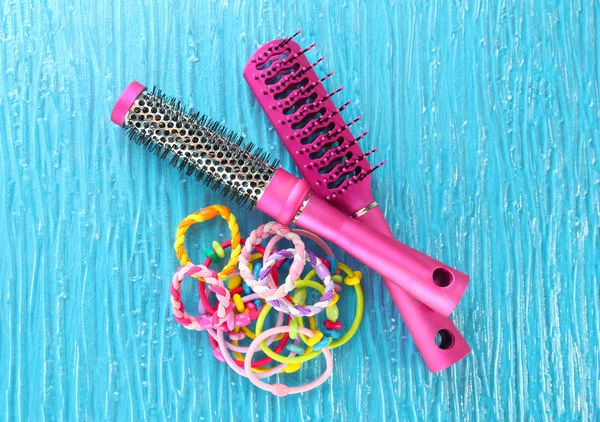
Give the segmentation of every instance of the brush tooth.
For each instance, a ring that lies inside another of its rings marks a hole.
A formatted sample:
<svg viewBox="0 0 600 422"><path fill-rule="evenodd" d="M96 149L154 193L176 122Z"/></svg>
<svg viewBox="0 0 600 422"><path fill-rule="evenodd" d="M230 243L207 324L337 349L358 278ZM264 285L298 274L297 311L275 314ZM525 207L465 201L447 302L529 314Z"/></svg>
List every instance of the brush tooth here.
<svg viewBox="0 0 600 422"><path fill-rule="evenodd" d="M300 82L303 78L308 69L305 67L300 69L296 72L291 73L285 76L278 81L274 86L274 91L281 92L285 91L291 83L295 83ZM294 100L288 97L284 100L284 104L289 104Z"/></svg>
<svg viewBox="0 0 600 422"><path fill-rule="evenodd" d="M309 153L313 153L317 151L322 148L322 144L327 140L331 138L325 138L328 132L322 134L317 137L307 146L297 151L297 153L302 154ZM329 126L331 124L328 124L318 129L319 130L321 130ZM331 129L332 132L335 129Z"/></svg>
<svg viewBox="0 0 600 422"><path fill-rule="evenodd" d="M297 131L288 137L291 141L292 140L299 136L305 137L311 133L313 128L317 125L319 125L330 121L350 104L350 101L347 101L343 106L328 114L324 114L318 118L313 120L306 126L300 131ZM285 121L281 122L283 124L285 124Z"/></svg>
<svg viewBox="0 0 600 422"><path fill-rule="evenodd" d="M321 101L323 102L330 99L336 94L342 91L343 91L344 87L342 86L338 87L340 88L334 90L328 94L324 97L323 97Z"/></svg>
<svg viewBox="0 0 600 422"><path fill-rule="evenodd" d="M294 113L293 117L288 117L288 122L291 122L293 118L293 120L300 120L309 112L313 110L318 109L329 99L334 95L344 89L341 87L338 89L333 91L329 94L321 98L317 97L312 103L305 105L301 107ZM303 100L310 97L304 97Z"/></svg>
<svg viewBox="0 0 600 422"><path fill-rule="evenodd" d="M371 174L376 170L384 165L386 162L387 161L383 160L375 166L368 170L365 175L364 177L365 177Z"/></svg>
<svg viewBox="0 0 600 422"><path fill-rule="evenodd" d="M332 189L333 193L326 196L326 200L331 200L341 195L349 189L352 185L360 183L376 170L386 163L385 159L375 166L367 170L362 170L356 175L344 181L338 188Z"/></svg>
<svg viewBox="0 0 600 422"><path fill-rule="evenodd" d="M267 70L266 75L261 72L261 77L265 77L270 75L272 73L276 74L280 68L282 68L287 65L294 66L298 59L300 57L317 45L314 43L304 49L289 56L284 59L279 61L272 66ZM313 68L310 65L309 68ZM316 64L318 64L319 60Z"/></svg>
<svg viewBox="0 0 600 422"><path fill-rule="evenodd" d="M366 136L367 136L369 132L368 130L364 132L360 135L360 136L347 143L343 143L339 146L327 153L330 157L335 157L340 156L342 155ZM345 138L343 138L344 140L345 142Z"/></svg>
<svg viewBox="0 0 600 422"><path fill-rule="evenodd" d="M329 181L333 181L339 178L343 174L353 170L360 165L361 161L364 160L369 156L378 151L376 147L375 149L371 150L356 157L350 159L337 165L331 170L326 178L322 178L324 182ZM326 164L327 160L325 160L323 164Z"/></svg>
<svg viewBox="0 0 600 422"><path fill-rule="evenodd" d="M334 73L335 72L331 71L329 73L322 78L321 78L319 82L322 84L325 81L333 75Z"/></svg>
<svg viewBox="0 0 600 422"><path fill-rule="evenodd" d="M300 82L303 76L300 72L294 72L287 75L280 80L276 83L270 86L268 92L274 96L274 97L284 92L291 83L295 83ZM290 101L289 96L283 101L285 102Z"/></svg>
<svg viewBox="0 0 600 422"><path fill-rule="evenodd" d="M266 60L270 53L283 48L299 34L301 33L301 30L297 30L293 35L285 38L276 46L271 45L267 48L265 52L263 52L259 58L254 57L251 59L252 63L256 63L258 67L259 66L264 64ZM265 61L260 61L264 59Z"/></svg>
<svg viewBox="0 0 600 422"><path fill-rule="evenodd" d="M302 55L309 51L316 46L316 43L314 41L312 44L305 48L284 59L284 61L289 61L293 59L296 60Z"/></svg>
<svg viewBox="0 0 600 422"><path fill-rule="evenodd" d="M290 82L295 82L301 79L308 71L316 66L323 61L323 57L319 58L319 59L308 66L304 66L296 71L289 74L281 78L275 85L275 89L287 88ZM287 68L293 68L294 64Z"/></svg>
<svg viewBox="0 0 600 422"><path fill-rule="evenodd" d="M307 94L309 93L318 86L324 81L334 74L330 72L318 82L311 82L306 85L301 87L293 92L286 98L285 103L288 104L288 100L290 102L294 101L297 96Z"/></svg>
<svg viewBox="0 0 600 422"><path fill-rule="evenodd" d="M268 69L260 72L259 75L262 78L271 77L271 76L275 77L283 70L290 69L297 65L297 62L286 62L280 61ZM325 59L322 57L316 61L308 66L303 66L296 71L289 74L282 78L276 85L277 86L281 84L283 85L287 85L285 82L292 76L296 76L298 77L304 75L308 71L316 66Z"/></svg>
<svg viewBox="0 0 600 422"><path fill-rule="evenodd" d="M361 120L363 118L360 116L356 116L358 117L352 120L347 124L341 127L336 130L332 130L326 134L326 138L330 139L342 133L343 132L355 123ZM346 103L348 104L351 102L349 101ZM342 110L339 111L343 111L343 108Z"/></svg>
<svg viewBox="0 0 600 422"><path fill-rule="evenodd" d="M350 186L356 183L356 182L353 177L344 181L338 188L329 190L333 193L326 196L327 201L328 200L333 200L344 193L346 191L347 191Z"/></svg>
<svg viewBox="0 0 600 422"><path fill-rule="evenodd" d="M319 136L313 140L308 148L303 148L301 153L310 152L314 152L322 148L323 143L334 138L342 133L347 129L353 124L362 119L360 115L357 118L353 120L348 124L336 130L335 127L328 132ZM365 136L361 136L360 140Z"/></svg>
<svg viewBox="0 0 600 422"><path fill-rule="evenodd" d="M298 35L302 32L301 31L299 28L293 35L285 38L280 44L276 46L276 49L278 49L286 45Z"/></svg>

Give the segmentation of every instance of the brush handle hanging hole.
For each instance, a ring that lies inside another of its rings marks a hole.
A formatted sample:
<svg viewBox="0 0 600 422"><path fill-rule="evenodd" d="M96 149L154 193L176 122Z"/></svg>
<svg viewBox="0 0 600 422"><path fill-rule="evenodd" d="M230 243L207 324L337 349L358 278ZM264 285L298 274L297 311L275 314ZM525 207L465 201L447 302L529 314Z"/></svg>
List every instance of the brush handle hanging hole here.
<svg viewBox="0 0 600 422"><path fill-rule="evenodd" d="M451 285L454 281L454 277L451 272L444 268L438 268L433 271L432 277L435 284L440 287L447 287Z"/></svg>
<svg viewBox="0 0 600 422"><path fill-rule="evenodd" d="M440 349L444 350L448 350L452 348L454 344L454 336L449 330L445 329L440 329L436 334L435 340L436 344Z"/></svg>

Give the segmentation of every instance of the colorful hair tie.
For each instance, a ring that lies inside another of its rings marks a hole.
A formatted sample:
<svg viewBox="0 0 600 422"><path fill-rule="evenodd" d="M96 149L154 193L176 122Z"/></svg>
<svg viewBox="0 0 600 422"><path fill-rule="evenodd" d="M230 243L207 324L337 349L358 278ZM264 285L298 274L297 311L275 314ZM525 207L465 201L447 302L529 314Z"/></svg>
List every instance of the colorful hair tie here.
<svg viewBox="0 0 600 422"><path fill-rule="evenodd" d="M306 250L306 259L309 260L315 272L323 282L325 286L323 294L317 303L313 305L295 304L285 297L280 299L267 299L267 303L274 307L277 310L295 316L313 316L323 311L331 302L334 295L334 285L329 271L319 258L311 250ZM294 257L294 249L288 249L279 251L270 256L265 262L258 281L262 285L266 285L268 281L267 277L269 276L275 262Z"/></svg>
<svg viewBox="0 0 600 422"><path fill-rule="evenodd" d="M244 358L239 354L247 352L247 347L242 347L238 346L236 341L229 342L223 341L228 349L233 351L238 359L231 359L233 363L242 368L244 364ZM214 310L208 300L206 289L202 289L202 280L199 281L200 303L209 314L213 314ZM279 353L284 349L287 344L289 337L285 334L269 340L266 343L270 344L275 341L279 340L278 344L274 350ZM252 294L241 298L242 302L249 307L254 306L253 301L259 298L257 294L253 293ZM272 362L272 358L266 357L252 363L252 367L258 369ZM259 252L251 256L251 261L262 258L262 254L265 248L258 244L255 249ZM257 336L246 326L240 325L239 327L245 335L252 339ZM209 335L209 339L213 348L220 348L215 335ZM231 240L227 240L219 244L223 250L231 247ZM232 296L235 294L240 294L243 290L241 286L238 286L229 292ZM284 315L280 314L277 319L276 326L282 326ZM204 264L207 268L212 264L212 259L208 256ZM230 362L225 359L227 350L220 350L221 356L229 365ZM274 274L274 282L277 283L277 271ZM260 311L255 309L256 315L253 320L257 318ZM245 239L241 239L241 244L245 244ZM234 271L232 276L238 271ZM247 308L244 312L249 311Z"/></svg>
<svg viewBox="0 0 600 422"><path fill-rule="evenodd" d="M226 342L223 331L208 329L211 341L216 341L218 348L220 358L227 363L230 368L240 375L246 377L244 367L246 358L242 361L232 359L229 350L235 349L247 351L249 347L240 348L239 346ZM263 366L273 361L268 356L258 361L252 362L251 367L254 372L260 373L259 378L268 377L285 369L286 364L280 364L273 368L267 368ZM277 349L281 352L289 338L289 333L283 333L283 337ZM272 336L268 336L264 337L266 344L271 342L277 337L277 333ZM278 318L276 328L280 328L283 320ZM290 353L288 357L294 357L295 353ZM283 313L279 315L283 318Z"/></svg>
<svg viewBox="0 0 600 422"><path fill-rule="evenodd" d="M240 242L241 238L239 229L236 218L230 211L228 207L220 205L213 205L205 208L198 212L189 215L180 222L176 234L176 240L174 244L177 256L182 266L192 263L184 246L185 235L190 226L194 224L210 220L219 215L226 220L231 234L231 241L232 249L230 259L218 275L219 279L224 280L235 270L241 250Z"/></svg>
<svg viewBox="0 0 600 422"><path fill-rule="evenodd" d="M354 286L356 294L356 312L353 322L347 332L339 339L332 341L327 336L319 340L328 343L329 348L333 349L341 346L350 340L357 331L361 323L364 310L364 299L362 289L359 283ZM265 344L261 342L260 346L263 352L269 357L278 362L289 364L303 363L316 357L322 352L320 350L314 351L306 350L304 355L293 357L286 357L274 352ZM266 317L271 309L271 305L266 304L257 320L255 330L257 337L261 334ZM324 286L311 280L301 280L296 283L298 288L309 287L322 291ZM347 274L353 274L352 270L342 263L338 261L338 267ZM302 327L302 318L296 318L296 320Z"/></svg>
<svg viewBox="0 0 600 422"><path fill-rule="evenodd" d="M201 302L204 309L210 314L214 314L214 309L208 300L205 290L201 287L203 286L202 280L199 280L198 287ZM228 240L221 243L222 248L226 249L231 247L231 242L232 241ZM237 293L241 293L243 287L239 286L230 292L232 296ZM209 268L212 263L212 259L208 256L203 264ZM261 245L257 245L256 250L262 255L265 249ZM277 272L274 272L274 282L277 283L278 279ZM240 239L240 243L243 244L245 243L246 239ZM238 271L233 271L230 277L234 277L234 274ZM252 255L251 260L259 258Z"/></svg>
<svg viewBox="0 0 600 422"><path fill-rule="evenodd" d="M307 238L313 241L323 250L330 260L335 260L331 248L320 238L311 232L301 229L294 229L293 231L296 235ZM283 237L275 234L269 241L263 252L263 263L266 267L267 263L270 259L276 245ZM327 306L335 296L333 292L335 285L331 279L326 280L322 279L328 288L325 294L322 290L323 297L319 301L327 300L330 294L332 295L331 299L326 302L324 306ZM306 316L314 315L320 312L320 310L314 308L315 313L309 312L303 309L300 309L300 312L291 313L296 316L302 316L303 312L306 312ZM296 305L302 305L304 300L293 301L294 305L290 304L293 302L284 299L285 305L290 306L295 310ZM280 306L280 302L268 302L277 309L286 312ZM325 266L320 268L323 275L326 276L329 271ZM268 275L274 277L278 276L276 271ZM313 263L313 270L311 270L310 274L316 274ZM269 276L268 283L271 284L274 282ZM299 295L299 291L296 291L295 298Z"/></svg>
<svg viewBox="0 0 600 422"><path fill-rule="evenodd" d="M186 328L192 330L202 330L210 327L231 330L234 325L233 304L230 298L230 293L224 286L222 280L218 279L215 272L202 265L197 265L189 264L178 269L172 279L172 283L170 289L171 295L172 309L176 320ZM205 314L198 317L192 316L187 313L181 300L180 287L181 289L181 281L187 276L193 276L203 280L209 285L211 290L216 294L219 304L215 313L211 315ZM227 323L227 329L222 325Z"/></svg>
<svg viewBox="0 0 600 422"><path fill-rule="evenodd" d="M304 244L298 235L291 229L276 222L270 222L260 226L255 230L251 234L247 239L239 257L239 262L240 274L244 280L258 295L266 300L274 300L283 298L289 291L293 290L296 281L302 273L305 263L305 255ZM275 288L264 284L260 284L253 275L248 266L250 257L255 246L271 235L277 235L292 241L295 247L295 254L288 274L285 280L285 283Z"/></svg>
<svg viewBox="0 0 600 422"><path fill-rule="evenodd" d="M278 354L282 351L286 345L289 337L286 333L285 335L277 337L270 338L264 343L269 344L279 339L280 341L275 350ZM246 353L248 348L227 342L223 339L223 343L226 348L234 352L234 354L242 353ZM253 362L253 367L260 367L269 364L273 359L266 357L259 361ZM284 319L284 313L279 313L276 323L276 326L282 326ZM214 337L209 330L211 343L213 344L213 348L219 346L215 335ZM258 295L253 294L242 298L243 301L248 302L254 300ZM232 358L233 363L242 368L244 360L240 360L241 356L236 355L238 359L234 361ZM221 350L222 354L228 352L225 350ZM290 317L288 321L292 321ZM253 339L257 336L253 335Z"/></svg>
<svg viewBox="0 0 600 422"><path fill-rule="evenodd" d="M251 365L253 356L255 352L265 339L273 335L281 333L290 332L291 328L289 325L283 327L274 327L260 334L250 345L246 357L244 367L246 375L251 382L258 387L271 392L273 394L280 397L309 391L324 383L332 375L333 363L331 352L327 346L322 351L326 361L326 369L320 377L313 381L302 386L290 387L284 384L268 384L258 379L266 376L257 376L252 370ZM307 328L301 327L297 330L303 334L312 337L316 334Z"/></svg>
<svg viewBox="0 0 600 422"><path fill-rule="evenodd" d="M231 357L222 331L215 331L210 329L206 331L216 340L219 347L218 349L220 352L223 359L233 371L244 377L248 377L245 369L237 365L235 360ZM275 374L283 370L288 365L284 364L280 364L272 368L264 368L268 370L257 375L258 378L264 378ZM254 374L251 364L249 370L249 371ZM272 335L268 335L263 338L273 337ZM247 356L244 362L244 367L247 360ZM284 328L282 327L275 327L278 328ZM279 333L275 333L276 336ZM290 356L294 356L291 353Z"/></svg>
<svg viewBox="0 0 600 422"><path fill-rule="evenodd" d="M361 274L353 271L335 259L331 250L320 238L303 230L293 230L274 222L262 226L253 232L246 243L240 236L236 220L227 207L214 205L188 216L178 226L175 248L182 267L175 273L171 284L172 306L175 319L189 329L204 330L208 333L214 356L219 360L227 363L237 374L249 377L254 384L279 396L307 391L325 382L331 374L333 364L330 349L348 341L356 331L362 317L362 291L360 285ZM213 241L205 250L205 265L192 265L184 246L185 234L192 224L212 219L219 214L228 222L233 240L220 243ZM297 371L302 363L318 356L324 353L327 363L326 371L316 380L301 387L291 387L281 384L269 385L259 380L281 372L290 373ZM353 323L343 337L342 328L336 303L340 298L337 293L346 285L355 287L357 298L357 309ZM200 299L198 303L199 316L191 316L186 312L181 299L181 283L186 276L197 277ZM306 251L301 236L315 241L325 251L324 258L317 257L312 251ZM275 327L262 332L266 317L273 304L278 311ZM232 248L230 259L220 273L210 270L209 265L224 258L228 247ZM305 305L307 287L321 292L321 299L313 305ZM275 251L275 245L282 237L294 242L294 249ZM283 283L279 285L278 269L290 262L288 274ZM323 311L327 318L320 330L313 315ZM265 349L266 357L253 362L252 358L258 348ZM299 280L307 260L313 267L303 281ZM259 242L273 234L265 249ZM208 299L215 292L217 301L214 307ZM239 342L245 339L253 339L248 347ZM303 318L307 314L310 328L305 328ZM346 274L344 278L336 273L336 267ZM297 286L293 299L287 294ZM323 284L311 280L316 276L320 277ZM256 321L256 333L252 331L252 321ZM272 361L280 362L273 367L267 367ZM239 271L234 270L237 260L240 264ZM288 320L285 326L285 314L287 310ZM288 356L281 355L285 348ZM292 332L293 342L289 341Z"/></svg>

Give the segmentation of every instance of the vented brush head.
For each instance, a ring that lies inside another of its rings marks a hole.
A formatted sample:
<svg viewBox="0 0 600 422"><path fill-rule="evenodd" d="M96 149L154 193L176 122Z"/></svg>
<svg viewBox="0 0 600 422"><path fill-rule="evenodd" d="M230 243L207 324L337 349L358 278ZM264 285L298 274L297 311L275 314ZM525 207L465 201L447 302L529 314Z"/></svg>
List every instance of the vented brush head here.
<svg viewBox="0 0 600 422"><path fill-rule="evenodd" d="M333 71L319 79L313 68L323 61L322 57L311 64L304 54L313 48L313 44L303 50L293 39L299 32L292 36L265 44L254 54L244 69L244 76L304 178L310 183L315 193L333 203L336 207L352 212L373 202L370 183L370 174L384 162L372 167L367 158L376 150L363 153L358 143L368 132L354 138L349 128L360 120L360 116L346 124L340 113L349 106L350 100L338 108L330 98L341 91L343 86L328 94L322 83L331 76Z"/></svg>
<svg viewBox="0 0 600 422"><path fill-rule="evenodd" d="M136 143L153 152L161 159L171 157L171 164L188 175L193 175L213 189L220 189L225 196L230 196L239 202L247 204L251 207L258 201L273 176L278 164L276 160L270 160L268 154L250 143L244 143L242 136L226 129L223 125L184 106L178 101L165 95L155 87L151 92L143 90L144 87L134 82L128 88L120 98L113 114L113 121L123 126L130 139Z"/></svg>

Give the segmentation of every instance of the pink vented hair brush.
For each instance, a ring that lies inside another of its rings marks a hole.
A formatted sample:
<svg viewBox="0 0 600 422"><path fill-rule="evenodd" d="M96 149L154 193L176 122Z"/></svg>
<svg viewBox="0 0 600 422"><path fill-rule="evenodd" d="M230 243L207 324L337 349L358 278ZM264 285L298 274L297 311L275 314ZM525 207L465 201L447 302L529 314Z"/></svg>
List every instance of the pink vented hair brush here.
<svg viewBox="0 0 600 422"><path fill-rule="evenodd" d="M305 181L299 179L267 160L266 155L259 150L257 154L252 153L253 145L242 146L241 138L218 124L205 117L184 108L176 100L167 98L157 90L149 92L140 83L132 82L120 97L112 114L112 120L117 124L124 127L134 141L153 150L162 158L173 155L172 163L190 175L194 173L212 187L222 186L224 194L231 193L241 201L247 201L282 224L288 225L295 222L298 227L306 229L335 244L377 272L388 278L403 273L399 279L406 291L431 307L450 313L457 304L466 289L468 277L455 272L452 282L447 286L438 286L430 276L424 277L432 267L437 268L441 264L423 254L417 255L408 247L381 233L349 217L310 191L310 185Z"/></svg>
<svg viewBox="0 0 600 422"><path fill-rule="evenodd" d="M292 39L296 35L267 43L254 53L244 70L244 77L306 181L310 184L313 193L362 223L390 237L393 235L380 208L374 200L370 185L371 173L382 164L372 167L366 159L373 151L364 154L357 142L367 135L367 131L355 139L349 128L358 118L346 124L340 114L349 102L338 109L330 98L344 88L328 93L322 84L332 73L320 79L312 69L322 58L311 64L303 54L315 44L303 50ZM401 262L404 270L383 280L388 289L429 369L434 372L447 368L467 355L471 349L452 321L448 317L448 308L434 307L441 315L409 295L401 287L416 281L444 286L450 285L458 279L468 282L468 276L430 258L424 260L421 253L406 247Z"/></svg>

